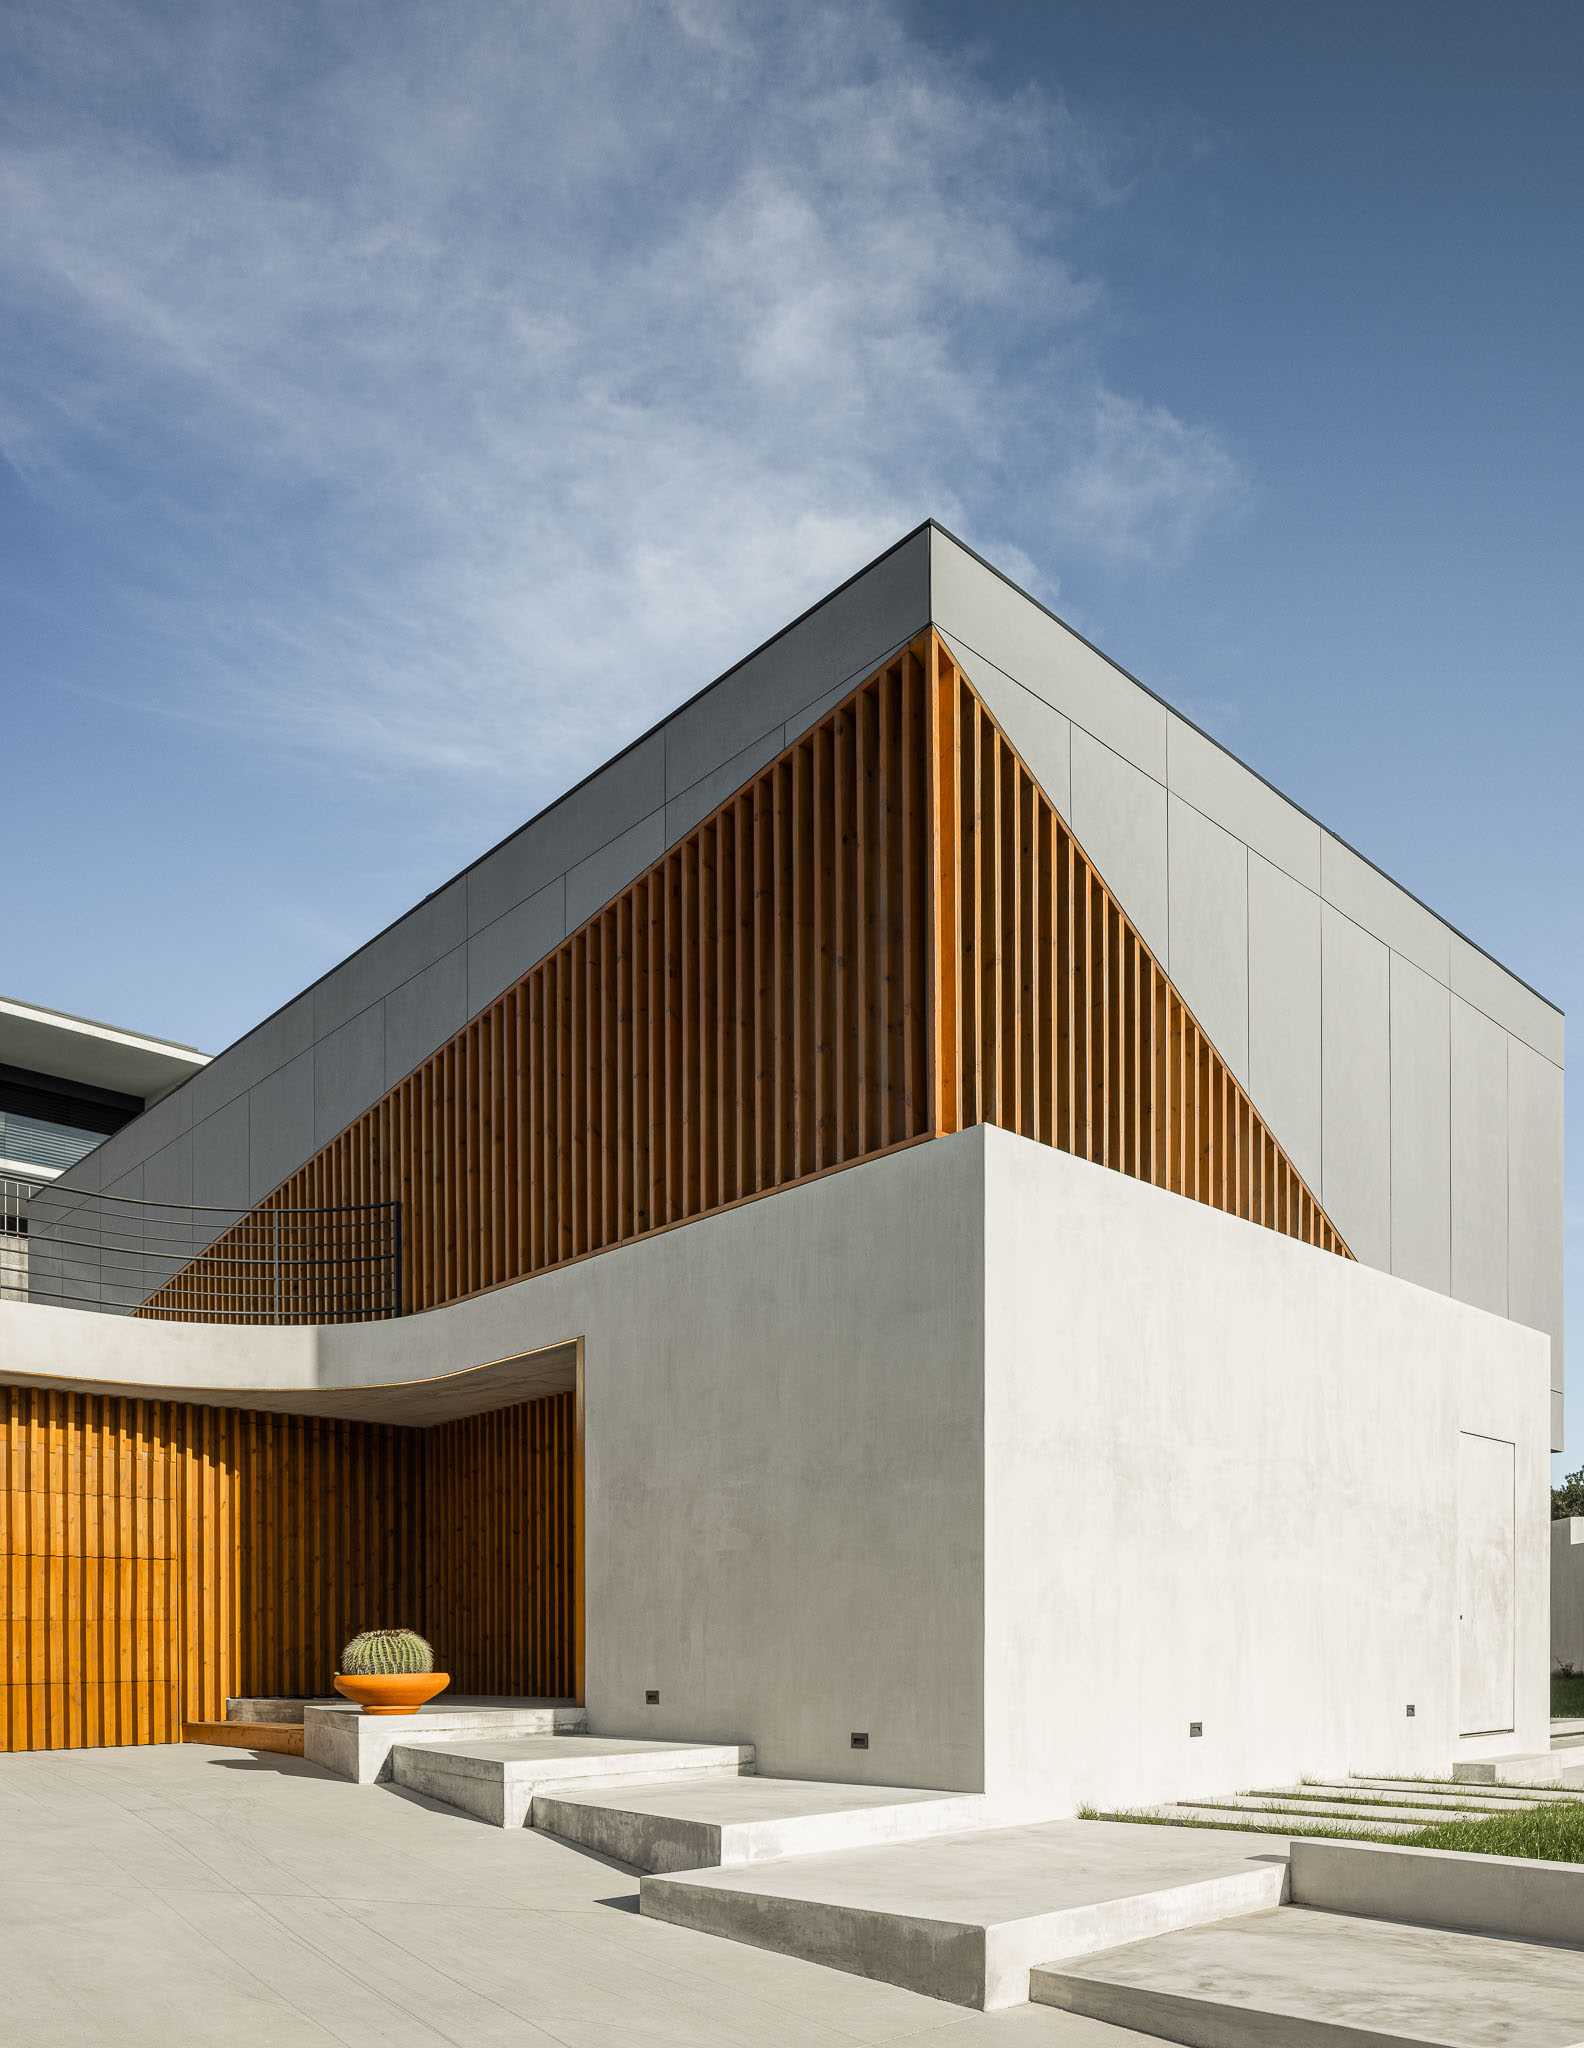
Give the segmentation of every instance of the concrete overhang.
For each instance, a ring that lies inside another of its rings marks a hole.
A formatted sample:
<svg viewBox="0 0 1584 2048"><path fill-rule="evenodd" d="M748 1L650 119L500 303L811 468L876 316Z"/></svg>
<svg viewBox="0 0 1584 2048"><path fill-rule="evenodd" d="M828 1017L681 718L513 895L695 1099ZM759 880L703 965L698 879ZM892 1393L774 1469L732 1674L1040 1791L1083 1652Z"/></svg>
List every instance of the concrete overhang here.
<svg viewBox="0 0 1584 2048"><path fill-rule="evenodd" d="M209 1063L210 1056L192 1047L0 996L0 1063L140 1098L147 1104L156 1101Z"/></svg>
<svg viewBox="0 0 1584 2048"><path fill-rule="evenodd" d="M502 1354L489 1348L462 1305L390 1321L336 1326L213 1325L169 1322L19 1302L0 1304L0 1383L21 1387L426 1427L577 1387L580 1339L575 1336Z"/></svg>

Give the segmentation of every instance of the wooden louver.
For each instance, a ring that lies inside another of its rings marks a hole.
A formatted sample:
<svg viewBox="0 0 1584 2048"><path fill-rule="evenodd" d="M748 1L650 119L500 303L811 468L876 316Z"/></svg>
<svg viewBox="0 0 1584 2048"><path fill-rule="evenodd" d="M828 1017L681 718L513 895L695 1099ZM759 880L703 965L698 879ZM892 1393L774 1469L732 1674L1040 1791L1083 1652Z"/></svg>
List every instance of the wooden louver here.
<svg viewBox="0 0 1584 2048"><path fill-rule="evenodd" d="M399 1200L405 1221L405 1310L432 1308L930 1136L986 1120L1348 1257L1339 1233L932 628L876 672L277 1189L260 1209ZM223 1286L228 1236L146 1302L143 1314L189 1318ZM345 1286L329 1260L322 1299L308 1286L287 1307L291 1320L317 1321Z"/></svg>

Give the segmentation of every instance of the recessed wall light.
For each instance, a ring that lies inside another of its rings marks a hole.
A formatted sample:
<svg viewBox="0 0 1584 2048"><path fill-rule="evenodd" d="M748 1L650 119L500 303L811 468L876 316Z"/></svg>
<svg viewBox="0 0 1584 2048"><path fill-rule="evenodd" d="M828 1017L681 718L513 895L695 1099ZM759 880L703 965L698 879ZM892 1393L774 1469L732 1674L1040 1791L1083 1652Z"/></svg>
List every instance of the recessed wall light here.
<svg viewBox="0 0 1584 2048"><path fill-rule="evenodd" d="M1189 1738L1198 1738L1203 1736L1203 1724L1199 1721L1190 1721L1189 1726Z"/></svg>
<svg viewBox="0 0 1584 2048"><path fill-rule="evenodd" d="M648 1689L645 1693L645 1704L649 1706L657 1706L660 1702L660 1694L658 1689Z"/></svg>
<svg viewBox="0 0 1584 2048"><path fill-rule="evenodd" d="M869 1746L869 1733L865 1731L853 1731L850 1736L850 1747L855 1750L867 1750Z"/></svg>

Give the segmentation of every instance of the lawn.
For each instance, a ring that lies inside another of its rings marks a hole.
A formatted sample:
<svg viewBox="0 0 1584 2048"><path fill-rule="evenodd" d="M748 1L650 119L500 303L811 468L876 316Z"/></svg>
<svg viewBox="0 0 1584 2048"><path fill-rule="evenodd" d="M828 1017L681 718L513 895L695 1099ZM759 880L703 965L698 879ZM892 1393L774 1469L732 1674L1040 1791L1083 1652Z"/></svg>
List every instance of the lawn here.
<svg viewBox="0 0 1584 2048"><path fill-rule="evenodd" d="M1448 1821L1396 1838L1408 1846L1584 1864L1584 1802L1554 1801L1540 1806L1475 1821Z"/></svg>
<svg viewBox="0 0 1584 2048"><path fill-rule="evenodd" d="M1551 1699L1550 1712L1552 1718L1584 1718L1584 1675L1567 1677L1553 1675L1551 1679Z"/></svg>

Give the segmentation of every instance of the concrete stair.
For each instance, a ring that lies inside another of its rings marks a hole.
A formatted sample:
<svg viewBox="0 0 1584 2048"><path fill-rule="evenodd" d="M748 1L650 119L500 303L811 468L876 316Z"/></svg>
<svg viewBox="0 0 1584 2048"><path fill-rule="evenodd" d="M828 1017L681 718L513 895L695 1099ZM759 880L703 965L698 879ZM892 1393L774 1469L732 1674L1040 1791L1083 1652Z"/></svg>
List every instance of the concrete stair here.
<svg viewBox="0 0 1584 2048"><path fill-rule="evenodd" d="M752 1745L690 1744L604 1738L578 1733L549 1733L512 1739L470 1738L395 1742L389 1752L389 1775L396 1783L503 1828L530 1825L536 1797L580 1784L608 1787L621 1782L686 1780L753 1772L754 1756Z"/></svg>
<svg viewBox="0 0 1584 2048"><path fill-rule="evenodd" d="M1384 1777L1305 1781L1295 1785L1172 1803L1147 1810L1140 1818L1232 1828L1251 1827L1294 1835L1307 1831L1395 1841L1418 1830L1450 1821L1478 1820L1548 1802L1584 1797L1584 1771L1578 1787L1485 1781L1395 1779Z"/></svg>
<svg viewBox="0 0 1584 2048"><path fill-rule="evenodd" d="M994 1828L747 1865L642 1877L640 1909L647 1916L805 1959L970 2007L994 2008L1026 2001L1031 1967L1056 1957L1085 1953L1161 1931L1275 1906L1286 1893L1285 1842L1277 1838L1070 1820L1029 1827Z"/></svg>
<svg viewBox="0 0 1584 2048"><path fill-rule="evenodd" d="M1193 2048L1387 2048L1387 2043L1436 2048L1576 2048L1584 2038L1584 1952L1287 1906L1155 1936L1102 1953L1039 1965L1029 1975L1033 2002Z"/></svg>
<svg viewBox="0 0 1584 2048"><path fill-rule="evenodd" d="M942 1793L903 1788L705 1773L676 1773L659 1782L595 1782L535 1792L531 1812L532 1827L653 1874L756 1864L786 1857L826 1853L858 1846L916 1840L984 1825L989 1808L982 1795Z"/></svg>

